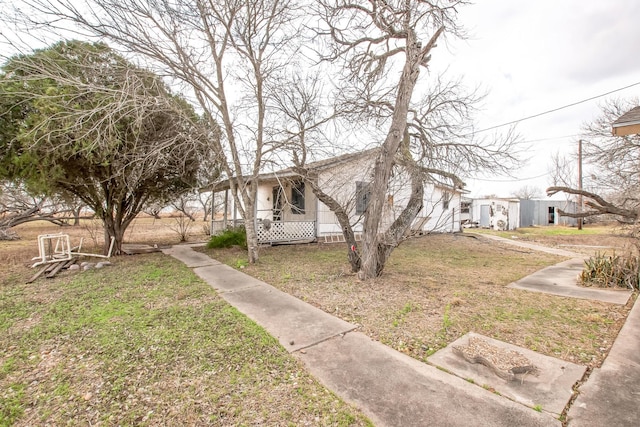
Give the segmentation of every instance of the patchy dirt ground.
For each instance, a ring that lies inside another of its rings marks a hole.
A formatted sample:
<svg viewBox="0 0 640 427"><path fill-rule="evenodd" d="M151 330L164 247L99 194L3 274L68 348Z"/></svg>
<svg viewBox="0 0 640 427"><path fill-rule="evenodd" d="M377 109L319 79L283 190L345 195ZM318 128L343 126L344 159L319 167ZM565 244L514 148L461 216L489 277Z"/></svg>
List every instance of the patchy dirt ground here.
<svg viewBox="0 0 640 427"><path fill-rule="evenodd" d="M623 323L630 308L606 303L567 298L506 288L508 284L535 271L565 259L559 257L469 236L465 234L452 235L430 235L408 241L393 253L382 277L368 282L360 282L349 270L346 260L346 246L338 244L318 244L266 247L261 250L260 264L243 267L244 271L347 321L357 323L361 331L380 341L421 360L470 331L475 332L565 360L590 366L600 365ZM237 268L246 257L241 249L207 251L211 256ZM571 244L589 245L595 241L602 242L603 236L581 240L576 236L568 240ZM561 245L562 238L558 237L546 244Z"/></svg>
<svg viewBox="0 0 640 427"><path fill-rule="evenodd" d="M507 232L492 232L506 238L525 241L572 251L586 255L592 255L597 252L605 252L609 253L614 251L618 253L636 248L626 236L626 231L615 224L607 226L586 226L582 231L569 227L529 227ZM485 230L475 230L481 233L493 233Z"/></svg>
<svg viewBox="0 0 640 427"><path fill-rule="evenodd" d="M79 273L65 272L52 279L41 278L29 285L24 282L34 272L26 266L37 252L35 239L27 236L60 231L44 225L23 230L24 241L0 243L0 426L119 425L154 426L177 425L298 425L367 426L371 423L356 409L346 404L311 377L300 362L286 352L273 337L230 306L180 262L158 253L113 258L115 266ZM145 231L131 230L148 238L135 243L177 242L177 238L151 221ZM76 239L84 232L79 228L63 228Z"/></svg>
<svg viewBox="0 0 640 427"><path fill-rule="evenodd" d="M245 267L244 271L347 321L357 323L362 332L416 358L421 360L470 331L475 332L565 360L590 366L600 365L623 323L630 308L604 303L573 299L509 289L505 285L564 258L500 244L464 233L455 235L430 235L408 241L393 253L382 278L362 283L349 270L346 260L346 246L338 244L313 244L261 248L261 263ZM24 240L10 244L0 243L0 280L23 279L31 258L37 254L36 235L62 231L71 234L73 244L83 235L88 249L101 241L94 224L61 228L45 224L32 224L18 230ZM605 246L623 247L626 242L611 229L583 235L554 235L523 230L513 234L516 238L591 254ZM172 218L157 220L141 217L125 235L128 243L174 244L179 242L179 236L172 228ZM213 257L238 268L245 264L246 252L236 249L207 251ZM193 224L190 241L199 241L207 239L200 221Z"/></svg>
<svg viewBox="0 0 640 427"><path fill-rule="evenodd" d="M57 226L47 222L41 221L23 224L14 229L21 238L15 241L0 241L0 262L2 266L0 270L0 279L11 272L17 273L33 263L32 258L38 256L38 250L37 239L38 235L60 233L69 234L71 246L78 246L82 238L82 252L101 253L104 241L103 234L99 221L83 220L79 226ZM157 219L144 215L140 215L125 232L125 243L132 243L165 245L179 243L180 239L177 229L177 222L176 218L166 217ZM206 241L208 237L208 223L198 220L190 224L188 241Z"/></svg>

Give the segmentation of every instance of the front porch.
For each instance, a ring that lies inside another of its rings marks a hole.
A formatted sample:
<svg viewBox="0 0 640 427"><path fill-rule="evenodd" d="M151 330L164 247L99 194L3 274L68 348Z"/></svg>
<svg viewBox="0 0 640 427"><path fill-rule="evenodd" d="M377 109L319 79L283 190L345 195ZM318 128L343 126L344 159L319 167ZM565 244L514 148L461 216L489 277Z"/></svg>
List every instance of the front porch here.
<svg viewBox="0 0 640 427"><path fill-rule="evenodd" d="M255 221L259 244L281 244L294 243L311 242L316 240L316 221L310 220L268 221L269 220L256 219ZM211 220L211 234L214 235L220 233L226 229L245 225L243 220L239 219L231 220L221 220Z"/></svg>
<svg viewBox="0 0 640 427"><path fill-rule="evenodd" d="M255 228L259 244L281 244L311 242L316 241L318 235L317 220L317 200L313 194L297 176L290 177L280 176L267 176L260 179L255 198ZM214 216L211 222L211 235L215 235L227 229L244 225L245 220L241 219L233 197L230 197L230 189L226 182L213 189L212 205L214 202L216 190L224 190L224 195L220 198L221 214L222 218Z"/></svg>

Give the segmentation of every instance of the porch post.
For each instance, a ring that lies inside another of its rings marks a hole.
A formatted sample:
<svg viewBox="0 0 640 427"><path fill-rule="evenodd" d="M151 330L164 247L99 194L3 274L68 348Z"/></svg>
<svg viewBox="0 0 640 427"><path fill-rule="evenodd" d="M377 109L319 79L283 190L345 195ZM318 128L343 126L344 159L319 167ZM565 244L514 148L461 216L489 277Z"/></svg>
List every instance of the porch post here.
<svg viewBox="0 0 640 427"><path fill-rule="evenodd" d="M235 203L235 199L234 199L232 216L233 222L233 227L235 228L237 225L237 207Z"/></svg>
<svg viewBox="0 0 640 427"><path fill-rule="evenodd" d="M314 196L316 200L315 216L314 223L315 223L314 227L315 231L314 231L316 239L316 241L319 237L319 207L320 202L318 198Z"/></svg>
<svg viewBox="0 0 640 427"><path fill-rule="evenodd" d="M216 193L212 185L212 190L210 208L210 212L211 216L210 221L210 235L213 235L214 233L215 210L215 197Z"/></svg>
<svg viewBox="0 0 640 427"><path fill-rule="evenodd" d="M223 222L223 230L227 229L228 211L228 203L229 199L228 194L229 190L227 189L225 190L224 203Z"/></svg>
<svg viewBox="0 0 640 427"><path fill-rule="evenodd" d="M455 232L455 207L453 207L452 210L452 229L451 231L452 233Z"/></svg>

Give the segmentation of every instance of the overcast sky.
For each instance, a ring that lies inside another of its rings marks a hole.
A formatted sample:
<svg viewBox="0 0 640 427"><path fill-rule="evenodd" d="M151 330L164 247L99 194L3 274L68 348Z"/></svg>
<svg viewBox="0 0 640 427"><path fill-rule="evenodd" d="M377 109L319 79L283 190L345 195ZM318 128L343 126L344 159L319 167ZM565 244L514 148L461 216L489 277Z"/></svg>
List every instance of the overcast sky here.
<svg viewBox="0 0 640 427"><path fill-rule="evenodd" d="M553 109L640 82L640 0L537 0L533 1L509 0L477 0L475 4L460 9L461 22L470 34L470 39L439 46L439 52L434 53L432 65L434 71L448 67L450 71L463 75L469 85L479 84L488 91L483 113L479 118L479 130ZM547 173L551 152L576 152L581 125L599 115L599 106L607 96L553 113L519 123L516 130L532 145L529 164L514 174L519 180L502 177L492 177L493 181L468 180L472 196L491 194L506 196L525 185L545 188L550 185L548 177L526 180ZM640 96L640 84L609 96L631 98Z"/></svg>
<svg viewBox="0 0 640 427"><path fill-rule="evenodd" d="M570 104L640 82L640 0L476 0L476 4L460 8L460 21L469 33L468 40L440 43L429 66L435 74L446 69L454 75L461 75L470 87L480 85L487 93L482 113L478 118L477 130L520 119ZM515 179L507 177L487 177L483 180L466 179L472 197L493 194L506 197L524 186L535 186L543 190L551 184L547 175L551 153L576 153L581 125L599 115L599 106L607 97L603 97L520 123L516 128L525 141L530 141L529 164L514 173ZM640 97L640 84L609 96L627 98ZM0 6L6 6L6 0L0 0Z"/></svg>

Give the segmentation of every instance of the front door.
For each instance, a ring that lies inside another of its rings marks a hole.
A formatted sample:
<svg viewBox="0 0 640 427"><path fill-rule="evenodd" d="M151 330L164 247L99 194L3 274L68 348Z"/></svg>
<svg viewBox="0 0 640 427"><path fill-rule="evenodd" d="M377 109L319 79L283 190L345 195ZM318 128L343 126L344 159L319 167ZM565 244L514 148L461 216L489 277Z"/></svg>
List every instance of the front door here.
<svg viewBox="0 0 640 427"><path fill-rule="evenodd" d="M480 227L485 228L489 227L490 225L490 205L481 205L480 208Z"/></svg>

